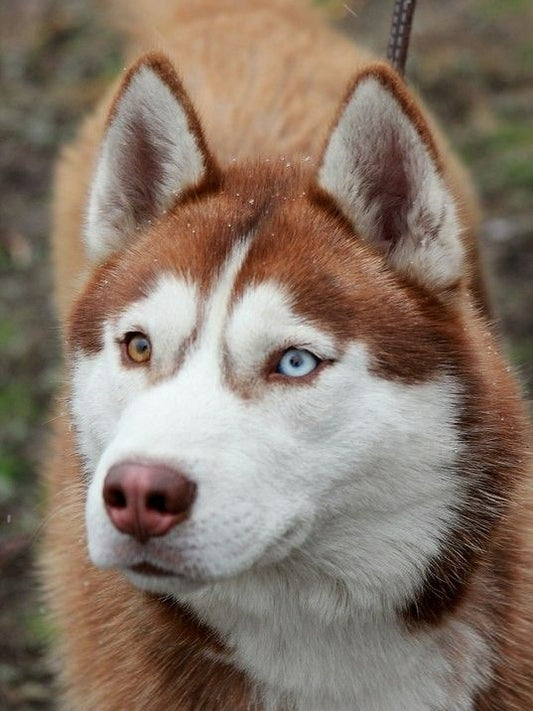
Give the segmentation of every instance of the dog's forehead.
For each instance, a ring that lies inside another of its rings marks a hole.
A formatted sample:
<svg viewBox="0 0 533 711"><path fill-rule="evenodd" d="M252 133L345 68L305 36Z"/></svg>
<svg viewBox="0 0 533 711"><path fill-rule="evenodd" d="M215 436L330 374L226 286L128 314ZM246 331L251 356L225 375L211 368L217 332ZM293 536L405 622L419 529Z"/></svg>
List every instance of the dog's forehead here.
<svg viewBox="0 0 533 711"><path fill-rule="evenodd" d="M446 347L441 326L445 320L436 305L416 287L405 283L385 267L383 259L352 232L349 227L320 200L308 192L309 177L299 168L265 168L241 167L229 172L220 190L180 204L126 250L96 269L70 315L69 344L88 352L97 352L103 347L103 325L147 298L162 280L171 277L194 286L196 297L188 303L212 305L221 281L231 276L230 288L224 292L224 314L228 316L244 294L263 284L275 284L293 313L343 344L353 341L363 342L375 356L375 367L386 376L409 381L420 381L431 377L446 360Z"/></svg>
<svg viewBox="0 0 533 711"><path fill-rule="evenodd" d="M163 275L173 274L197 287L200 298L209 295L223 276L233 255L244 245L247 254L242 278L236 274L235 291L242 290L247 282L258 279L263 280L293 281L285 265L291 264L289 271L303 273L307 260L305 246L307 235L320 230L322 247L329 245L328 235L332 227L325 216L308 198L303 171L290 167L282 170L262 165L258 167L239 167L228 172L220 189L210 194L189 196L143 234L135 237L127 249L116 254L93 271L71 314L69 331L71 340L85 350L96 351L102 346L97 331L103 322L128 309L130 305L147 297Z"/></svg>

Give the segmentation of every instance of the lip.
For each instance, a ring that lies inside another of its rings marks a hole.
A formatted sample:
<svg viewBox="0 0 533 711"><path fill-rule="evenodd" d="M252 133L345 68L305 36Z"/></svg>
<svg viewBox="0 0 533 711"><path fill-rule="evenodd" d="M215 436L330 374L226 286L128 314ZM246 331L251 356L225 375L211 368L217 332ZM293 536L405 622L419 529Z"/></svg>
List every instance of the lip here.
<svg viewBox="0 0 533 711"><path fill-rule="evenodd" d="M176 573L164 569L154 565L150 563L144 562L129 567L129 570L137 574L154 577L179 577Z"/></svg>

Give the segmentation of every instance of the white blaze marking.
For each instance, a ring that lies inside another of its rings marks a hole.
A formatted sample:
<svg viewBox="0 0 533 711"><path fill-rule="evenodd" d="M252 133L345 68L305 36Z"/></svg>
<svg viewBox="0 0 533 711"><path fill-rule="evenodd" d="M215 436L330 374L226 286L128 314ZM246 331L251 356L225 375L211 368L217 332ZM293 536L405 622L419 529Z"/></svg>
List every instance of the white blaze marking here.
<svg viewBox="0 0 533 711"><path fill-rule="evenodd" d="M247 236L235 248L226 262L219 279L209 298L206 310L206 318L201 330L200 347L203 351L208 351L219 360L222 353L222 342L226 320L236 278L241 268L250 248L252 240Z"/></svg>

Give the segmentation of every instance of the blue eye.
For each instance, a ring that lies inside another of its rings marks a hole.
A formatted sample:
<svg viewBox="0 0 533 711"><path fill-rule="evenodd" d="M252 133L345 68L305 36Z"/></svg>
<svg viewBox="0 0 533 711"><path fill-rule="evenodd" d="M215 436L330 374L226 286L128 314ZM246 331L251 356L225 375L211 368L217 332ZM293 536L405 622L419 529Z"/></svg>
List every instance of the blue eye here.
<svg viewBox="0 0 533 711"><path fill-rule="evenodd" d="M289 348L282 356L276 368L276 372L288 377L301 377L307 375L317 368L321 360L307 350L303 349Z"/></svg>

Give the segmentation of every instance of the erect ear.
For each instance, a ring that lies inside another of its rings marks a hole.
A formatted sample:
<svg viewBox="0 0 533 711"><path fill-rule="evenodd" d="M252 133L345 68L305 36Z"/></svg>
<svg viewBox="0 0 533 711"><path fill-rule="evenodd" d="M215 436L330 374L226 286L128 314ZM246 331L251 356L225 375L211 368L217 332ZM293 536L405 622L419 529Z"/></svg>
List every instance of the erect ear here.
<svg viewBox="0 0 533 711"><path fill-rule="evenodd" d="M111 108L90 192L85 233L85 238L90 258L98 261L122 247L134 233L162 215L184 191L193 187L202 187L217 180L218 168L207 148L200 124L189 99L170 62L162 55L151 53L142 57L127 73Z"/></svg>
<svg viewBox="0 0 533 711"><path fill-rule="evenodd" d="M318 183L330 196L352 224L357 234L384 253L392 267L432 290L443 290L455 284L461 278L463 251L454 199L443 179L438 153L426 122L404 84L390 68L380 63L367 68L355 78L328 140L319 166Z"/></svg>

